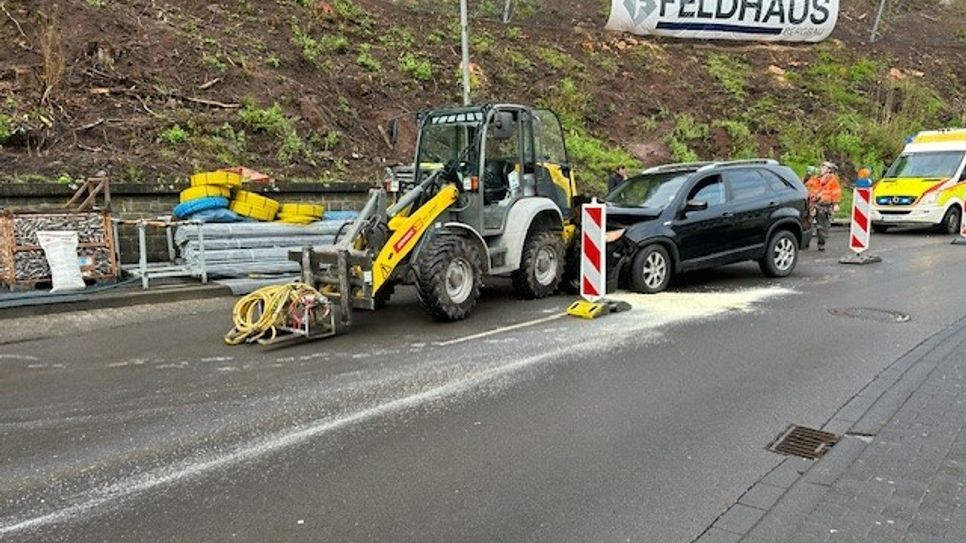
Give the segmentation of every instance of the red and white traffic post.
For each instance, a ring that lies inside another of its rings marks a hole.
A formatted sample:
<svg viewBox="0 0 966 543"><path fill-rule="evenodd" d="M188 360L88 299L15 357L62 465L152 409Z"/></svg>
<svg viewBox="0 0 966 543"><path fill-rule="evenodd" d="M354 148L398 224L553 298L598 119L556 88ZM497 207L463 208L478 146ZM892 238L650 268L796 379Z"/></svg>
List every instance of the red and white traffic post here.
<svg viewBox="0 0 966 543"><path fill-rule="evenodd" d="M580 296L589 302L596 302L603 298L606 294L606 204L598 203L595 198L592 203L584 205L582 211L581 257L580 276Z"/></svg>
<svg viewBox="0 0 966 543"><path fill-rule="evenodd" d="M862 168L859 172L854 188L851 221L849 246L854 254L843 257L839 262L845 264L867 264L881 261L880 257L864 253L869 249L871 234L871 202L872 184L869 178L870 173L868 169Z"/></svg>

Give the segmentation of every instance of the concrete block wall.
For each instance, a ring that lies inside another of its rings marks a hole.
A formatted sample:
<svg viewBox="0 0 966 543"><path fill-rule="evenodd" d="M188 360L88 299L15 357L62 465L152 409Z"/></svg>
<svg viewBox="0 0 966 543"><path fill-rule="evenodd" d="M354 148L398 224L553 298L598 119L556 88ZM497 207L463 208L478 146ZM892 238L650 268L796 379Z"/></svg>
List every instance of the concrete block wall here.
<svg viewBox="0 0 966 543"><path fill-rule="evenodd" d="M245 188L283 202L314 203L324 204L328 210L360 210L368 197L369 185L354 183L343 183L326 185L306 183L278 183L273 187L260 188L252 187ZM168 216L179 202L179 193L187 186L181 185L138 184L113 184L111 188L112 198L112 212L116 218L132 220ZM0 183L0 208L29 210L62 209L78 187L72 185ZM136 226L120 225L118 235L122 263L135 263L138 258L138 236ZM147 242L150 261L165 261L168 255L166 239L162 230L149 228Z"/></svg>

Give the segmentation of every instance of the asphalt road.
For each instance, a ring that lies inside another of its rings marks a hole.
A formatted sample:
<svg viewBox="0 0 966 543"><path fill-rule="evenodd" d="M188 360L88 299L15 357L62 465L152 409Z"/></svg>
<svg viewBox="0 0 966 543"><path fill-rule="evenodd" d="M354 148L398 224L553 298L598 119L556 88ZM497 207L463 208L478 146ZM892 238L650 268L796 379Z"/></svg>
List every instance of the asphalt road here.
<svg viewBox="0 0 966 543"><path fill-rule="evenodd" d="M752 263L683 277L661 296L626 296L634 310L591 322L559 317L570 297L528 302L513 299L506 284L492 284L473 319L447 326L429 321L406 290L383 312L362 315L350 335L278 350L223 346L221 336L229 325L230 303L225 300L0 323L0 426L0 541L100 541L551 542L690 542L749 487L782 459L765 448L789 423L820 425L892 360L966 313L966 291L956 287L966 247L949 245L949 236L895 232L872 241L884 263L863 267L840 266L845 232L836 231L837 243L827 253L805 252L796 275L784 280L767 280ZM857 318L829 313L842 308L871 308L908 313L908 323L871 320L878 312L856 312Z"/></svg>

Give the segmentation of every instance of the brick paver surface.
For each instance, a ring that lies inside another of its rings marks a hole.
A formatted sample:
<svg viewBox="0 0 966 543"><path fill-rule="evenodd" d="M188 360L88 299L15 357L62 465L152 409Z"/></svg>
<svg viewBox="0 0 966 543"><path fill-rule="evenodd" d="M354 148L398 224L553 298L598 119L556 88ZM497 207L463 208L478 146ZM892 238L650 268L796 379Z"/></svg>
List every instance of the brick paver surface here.
<svg viewBox="0 0 966 543"><path fill-rule="evenodd" d="M795 543L827 542L966 542L966 431L966 344L961 344L946 356L842 476L838 478L816 508L810 513L791 540Z"/></svg>

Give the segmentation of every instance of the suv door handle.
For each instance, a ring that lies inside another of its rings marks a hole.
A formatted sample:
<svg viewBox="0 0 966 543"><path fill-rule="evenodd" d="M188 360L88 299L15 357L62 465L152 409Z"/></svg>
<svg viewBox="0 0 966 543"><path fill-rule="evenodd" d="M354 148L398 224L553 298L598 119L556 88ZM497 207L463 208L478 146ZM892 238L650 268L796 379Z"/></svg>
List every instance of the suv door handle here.
<svg viewBox="0 0 966 543"><path fill-rule="evenodd" d="M728 218L733 217L735 213L728 211L722 213L721 217Z"/></svg>

